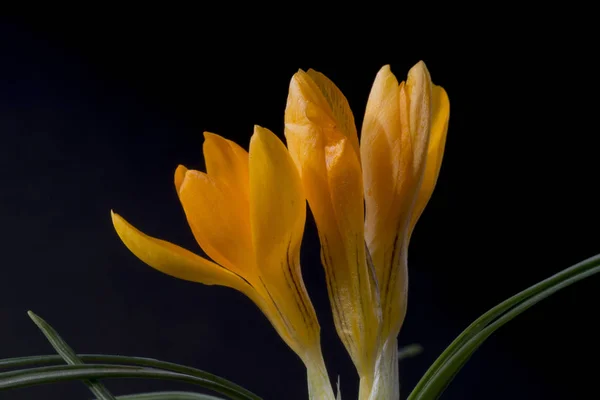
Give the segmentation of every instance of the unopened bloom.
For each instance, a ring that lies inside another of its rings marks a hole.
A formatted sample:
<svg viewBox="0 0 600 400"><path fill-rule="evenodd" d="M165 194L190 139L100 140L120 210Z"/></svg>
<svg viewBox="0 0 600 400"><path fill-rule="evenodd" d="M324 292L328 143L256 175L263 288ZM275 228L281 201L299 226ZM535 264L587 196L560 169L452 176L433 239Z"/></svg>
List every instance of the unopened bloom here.
<svg viewBox="0 0 600 400"><path fill-rule="evenodd" d="M439 173L445 142L449 112L449 100L443 88L433 85L424 63L420 62L409 71L407 81L399 83L386 65L377 74L368 102L359 143L353 116L347 101L340 90L324 75L313 70L297 72L291 80L285 119L285 132L290 152L300 171L308 201L316 221L322 244L322 254L337 331L353 359L361 379L361 399L397 399L399 395L397 368L397 337L405 317L407 300L407 248L412 231L432 193Z"/></svg>
<svg viewBox="0 0 600 400"><path fill-rule="evenodd" d="M305 221L306 207L304 191L296 168L283 143L269 130L256 126L251 140L249 153L235 143L213 134L205 133L204 151L207 173L178 167L175 174L175 185L189 224L198 243L212 261L168 242L145 235L116 214L112 214L114 227L124 244L140 259L155 269L178 278L210 285L219 285L231 287L245 294L262 310L282 338L307 366L310 399L334 400L334 396L321 353L319 324L301 276L299 256Z"/></svg>

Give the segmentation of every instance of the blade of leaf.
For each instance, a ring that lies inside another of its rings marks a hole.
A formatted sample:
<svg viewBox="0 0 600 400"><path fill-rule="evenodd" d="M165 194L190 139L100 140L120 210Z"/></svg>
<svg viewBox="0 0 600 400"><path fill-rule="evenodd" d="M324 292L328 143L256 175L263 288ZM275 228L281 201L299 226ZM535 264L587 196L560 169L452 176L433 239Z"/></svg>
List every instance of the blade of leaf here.
<svg viewBox="0 0 600 400"><path fill-rule="evenodd" d="M172 391L168 392L164 392L144 393L127 395L117 396L117 400L224 400L221 398L219 398L209 395L202 394L190 392Z"/></svg>
<svg viewBox="0 0 600 400"><path fill-rule="evenodd" d="M100 364L94 365L84 364L82 365L64 365L27 369L0 373L0 390L5 390L52 383L77 380L119 378L138 378L172 380L198 385L222 394L233 400L263 400L256 396L247 396L213 381L206 379L170 371L159 370L152 368L125 366L117 366L110 364Z"/></svg>
<svg viewBox="0 0 600 400"><path fill-rule="evenodd" d="M499 304L481 316L461 333L432 365L409 396L407 400L428 400L438 398L473 353L493 332L512 319L540 301L560 290L576 282L600 272L600 253L562 271L534 285Z"/></svg>
<svg viewBox="0 0 600 400"><path fill-rule="evenodd" d="M220 377L198 369L169 362L162 361L150 358L140 357L134 357L115 355L91 354L79 354L78 356L84 363L125 364L149 367L157 369L181 373L210 381L220 386L225 387L251 399L260 400L260 397L246 389L232 382ZM26 367L34 365L42 365L53 364L62 361L61 356L51 355L39 356L22 357L0 360L0 369L5 368L17 368Z"/></svg>
<svg viewBox="0 0 600 400"><path fill-rule="evenodd" d="M42 332L52 346L68 365L80 365L84 363L78 358L76 354L52 327L44 320L31 311L28 311L28 315ZM83 382L99 400L117 400L102 383L94 380L84 380Z"/></svg>

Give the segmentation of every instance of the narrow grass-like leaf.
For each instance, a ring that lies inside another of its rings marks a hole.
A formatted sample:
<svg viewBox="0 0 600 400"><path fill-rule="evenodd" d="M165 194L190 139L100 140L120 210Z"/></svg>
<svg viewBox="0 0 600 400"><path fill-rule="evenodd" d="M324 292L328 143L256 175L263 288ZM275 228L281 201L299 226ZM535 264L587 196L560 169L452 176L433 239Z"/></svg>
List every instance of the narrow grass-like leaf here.
<svg viewBox="0 0 600 400"><path fill-rule="evenodd" d="M224 400L221 398L219 398L209 395L202 394L190 392L174 391L169 392L164 392L144 393L127 395L117 396L117 400Z"/></svg>
<svg viewBox="0 0 600 400"><path fill-rule="evenodd" d="M76 356L86 363L121 364L136 366L143 366L161 370L181 373L213 382L217 385L224 387L250 399L256 400L260 400L260 397L246 389L232 382L220 377L198 369L169 362L162 361L150 358L140 357L133 357L117 355L89 354L79 354ZM62 361L61 357L54 355L46 355L42 356L34 356L6 359L0 360L0 369L17 368L55 364Z"/></svg>
<svg viewBox="0 0 600 400"><path fill-rule="evenodd" d="M482 343L496 330L535 304L567 286L600 272L600 255L596 255L556 274L534 285L499 304L481 316L468 327L455 339L432 365L419 382L407 400L432 400L438 398L461 368Z"/></svg>
<svg viewBox="0 0 600 400"><path fill-rule="evenodd" d="M52 327L44 320L31 311L27 311L29 316L46 337L52 346L68 365L80 365L84 363L78 358L76 354ZM103 384L95 380L84 380L83 382L99 400L117 400Z"/></svg>
<svg viewBox="0 0 600 400"><path fill-rule="evenodd" d="M119 378L137 378L171 380L198 385L222 394L233 400L262 400L256 396L248 396L210 380L181 373L150 368L127 366L118 366L110 364L82 365L66 365L43 367L0 373L0 390L5 390L52 383L77 380Z"/></svg>

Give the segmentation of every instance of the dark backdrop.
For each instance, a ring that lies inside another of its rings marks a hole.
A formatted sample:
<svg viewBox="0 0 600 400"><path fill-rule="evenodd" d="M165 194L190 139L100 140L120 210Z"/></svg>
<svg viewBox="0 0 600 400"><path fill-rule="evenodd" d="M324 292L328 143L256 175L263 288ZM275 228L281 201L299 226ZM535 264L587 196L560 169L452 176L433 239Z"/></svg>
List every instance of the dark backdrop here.
<svg viewBox="0 0 600 400"><path fill-rule="evenodd" d="M413 236L409 257L411 282L408 317L399 339L401 344L421 343L425 352L401 364L404 395L446 345L477 316L508 296L600 250L597 157L598 64L592 62L583 30L566 33L557 26L515 33L512 23L487 31L467 29L463 36L449 37L461 24L440 32L403 30L402 23L385 31L348 30L316 31L309 26L208 26L210 15L197 19L137 19L122 21L85 19L3 24L0 28L0 224L2 232L0 290L0 358L52 353L51 347L25 315L30 308L53 324L77 352L148 356L205 369L243 385L267 399L307 399L303 365L283 343L255 305L232 289L183 282L156 272L130 254L113 231L108 210L115 209L143 231L197 250L172 185L173 171L178 164L202 170L202 131L207 130L227 136L247 148L253 124L263 125L282 136L283 114L290 77L299 68L314 68L328 75L346 93L360 126L369 90L378 69L388 62L400 79L421 58L427 63L435 83L445 87L451 99L451 117L446 152L438 186ZM562 292L531 309L496 333L473 357L444 394L444 399L574 399L594 397L599 330L597 323L600 277L594 277ZM345 397L353 399L357 384L354 370L333 330L313 223L309 221L302 258L305 279L321 320L326 360L333 380L339 373ZM79 382L1 392L0 399L72 399L91 398ZM118 394L189 387L171 383L126 380L106 382Z"/></svg>

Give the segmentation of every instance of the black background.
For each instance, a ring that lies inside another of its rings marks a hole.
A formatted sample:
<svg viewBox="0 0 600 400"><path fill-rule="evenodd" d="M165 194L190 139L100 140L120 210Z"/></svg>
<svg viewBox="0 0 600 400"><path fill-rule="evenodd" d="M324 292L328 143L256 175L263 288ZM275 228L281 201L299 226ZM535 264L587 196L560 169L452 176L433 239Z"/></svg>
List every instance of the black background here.
<svg viewBox="0 0 600 400"><path fill-rule="evenodd" d="M52 353L51 347L25 315L30 308L52 324L77 352L147 356L198 367L235 381L267 399L307 399L303 366L250 301L231 289L183 282L156 272L135 258L120 242L111 225L109 211L114 209L143 231L197 251L171 182L177 164L203 170L202 133L205 129L235 140L246 148L255 123L269 128L283 137L283 115L289 81L295 70L313 68L327 74L347 95L359 127L369 91L378 68L387 63L401 80L418 60L424 59L435 82L447 89L452 105L446 153L437 188L413 236L409 257L411 282L408 314L399 344L421 343L426 351L401 365L404 396L448 343L477 316L507 297L599 251L598 170L598 63L594 62L592 42L583 22L568 30L561 21L542 27L525 22L517 32L514 21L505 21L492 28L485 19L470 28L456 22L441 30L407 28L396 15L373 21L373 28L358 24L328 29L326 18L299 25L282 18L280 27L246 18L247 25L210 25L211 15L97 20L92 13L74 18L25 22L7 21L0 26L0 225L2 232L0 290L0 358ZM443 399L594 399L600 329L597 325L600 277L592 277L555 295L503 327L480 348L443 395ZM309 221L302 256L304 277L321 320L324 352L332 379L340 375L344 398L356 398L356 374L333 330L313 222ZM0 393L0 399L79 399L92 397L81 383L68 383ZM128 380L106 382L117 394L190 387L173 383Z"/></svg>

